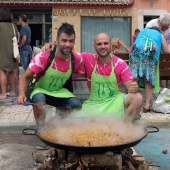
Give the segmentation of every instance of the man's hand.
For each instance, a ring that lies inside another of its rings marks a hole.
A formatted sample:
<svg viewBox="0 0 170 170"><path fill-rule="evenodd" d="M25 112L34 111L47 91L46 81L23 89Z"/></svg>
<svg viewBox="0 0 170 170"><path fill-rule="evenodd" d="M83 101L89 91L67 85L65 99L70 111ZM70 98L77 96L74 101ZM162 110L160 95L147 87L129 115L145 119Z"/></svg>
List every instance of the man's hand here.
<svg viewBox="0 0 170 170"><path fill-rule="evenodd" d="M25 95L19 95L17 99L17 103L20 104L24 104L25 103L27 99Z"/></svg>
<svg viewBox="0 0 170 170"><path fill-rule="evenodd" d="M131 80L131 84L129 85L128 92L131 93L137 93L139 90L138 83L136 82L134 77L132 77Z"/></svg>
<svg viewBox="0 0 170 170"><path fill-rule="evenodd" d="M135 79L133 76L130 80L124 83L128 91L128 93L137 93L139 89L138 84L135 80Z"/></svg>
<svg viewBox="0 0 170 170"><path fill-rule="evenodd" d="M47 43L43 46L42 51L45 52L51 53L52 50L53 52L55 45L54 43Z"/></svg>

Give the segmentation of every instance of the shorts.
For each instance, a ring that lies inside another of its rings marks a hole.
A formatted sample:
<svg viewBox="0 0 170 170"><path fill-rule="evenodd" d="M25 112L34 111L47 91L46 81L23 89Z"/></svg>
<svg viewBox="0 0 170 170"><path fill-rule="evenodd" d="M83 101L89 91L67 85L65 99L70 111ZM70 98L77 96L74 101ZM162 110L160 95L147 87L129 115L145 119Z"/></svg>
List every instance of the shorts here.
<svg viewBox="0 0 170 170"><path fill-rule="evenodd" d="M36 103L40 101L46 102L44 103L55 107L58 109L62 110L66 110L77 109L82 107L82 103L81 102L78 98L74 97L68 98L59 98L51 96L41 93L36 93L38 94L33 95L31 102Z"/></svg>

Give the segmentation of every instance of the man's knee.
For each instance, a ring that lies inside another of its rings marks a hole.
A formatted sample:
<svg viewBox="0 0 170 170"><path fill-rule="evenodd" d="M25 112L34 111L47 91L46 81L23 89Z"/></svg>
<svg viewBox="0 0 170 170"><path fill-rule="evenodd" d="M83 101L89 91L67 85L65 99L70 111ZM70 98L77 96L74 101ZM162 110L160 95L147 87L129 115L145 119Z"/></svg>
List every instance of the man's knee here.
<svg viewBox="0 0 170 170"><path fill-rule="evenodd" d="M38 93L34 95L33 94L32 101L34 103L36 103L41 101L44 102L46 101L45 95L42 93Z"/></svg>
<svg viewBox="0 0 170 170"><path fill-rule="evenodd" d="M136 106L140 106L142 103L142 95L139 93L132 93L128 94L128 96L125 100L125 105L133 104L133 102Z"/></svg>
<svg viewBox="0 0 170 170"><path fill-rule="evenodd" d="M67 104L72 108L70 109L75 109L83 107L82 106L82 105L81 101L77 98L69 98L67 102Z"/></svg>

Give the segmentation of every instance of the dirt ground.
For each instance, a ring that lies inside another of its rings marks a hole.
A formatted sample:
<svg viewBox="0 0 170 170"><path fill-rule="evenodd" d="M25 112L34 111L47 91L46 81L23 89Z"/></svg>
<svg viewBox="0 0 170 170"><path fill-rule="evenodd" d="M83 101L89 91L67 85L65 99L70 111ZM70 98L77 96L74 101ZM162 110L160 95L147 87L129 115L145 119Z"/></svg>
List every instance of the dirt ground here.
<svg viewBox="0 0 170 170"><path fill-rule="evenodd" d="M36 136L32 135L24 135L23 136L22 131L25 127L20 127L16 126L18 127L0 127L0 170L32 170L36 168L34 160L32 156L32 153L35 157L38 152L40 152L35 147L38 142L40 142L40 141Z"/></svg>

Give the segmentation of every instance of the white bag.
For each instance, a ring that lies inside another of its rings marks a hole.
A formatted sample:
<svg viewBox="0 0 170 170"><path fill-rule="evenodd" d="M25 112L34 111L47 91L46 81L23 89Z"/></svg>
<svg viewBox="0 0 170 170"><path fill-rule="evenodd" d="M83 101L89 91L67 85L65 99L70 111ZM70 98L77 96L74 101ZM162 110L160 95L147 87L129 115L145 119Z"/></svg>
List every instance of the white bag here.
<svg viewBox="0 0 170 170"><path fill-rule="evenodd" d="M152 108L154 111L159 112L166 113L170 113L170 89L166 88L164 88L158 96L158 97L154 103L153 102Z"/></svg>
<svg viewBox="0 0 170 170"><path fill-rule="evenodd" d="M16 60L20 61L20 55L19 51L18 44L15 31L14 25L12 23L14 33L14 37L12 38L13 44L13 51L14 57Z"/></svg>

